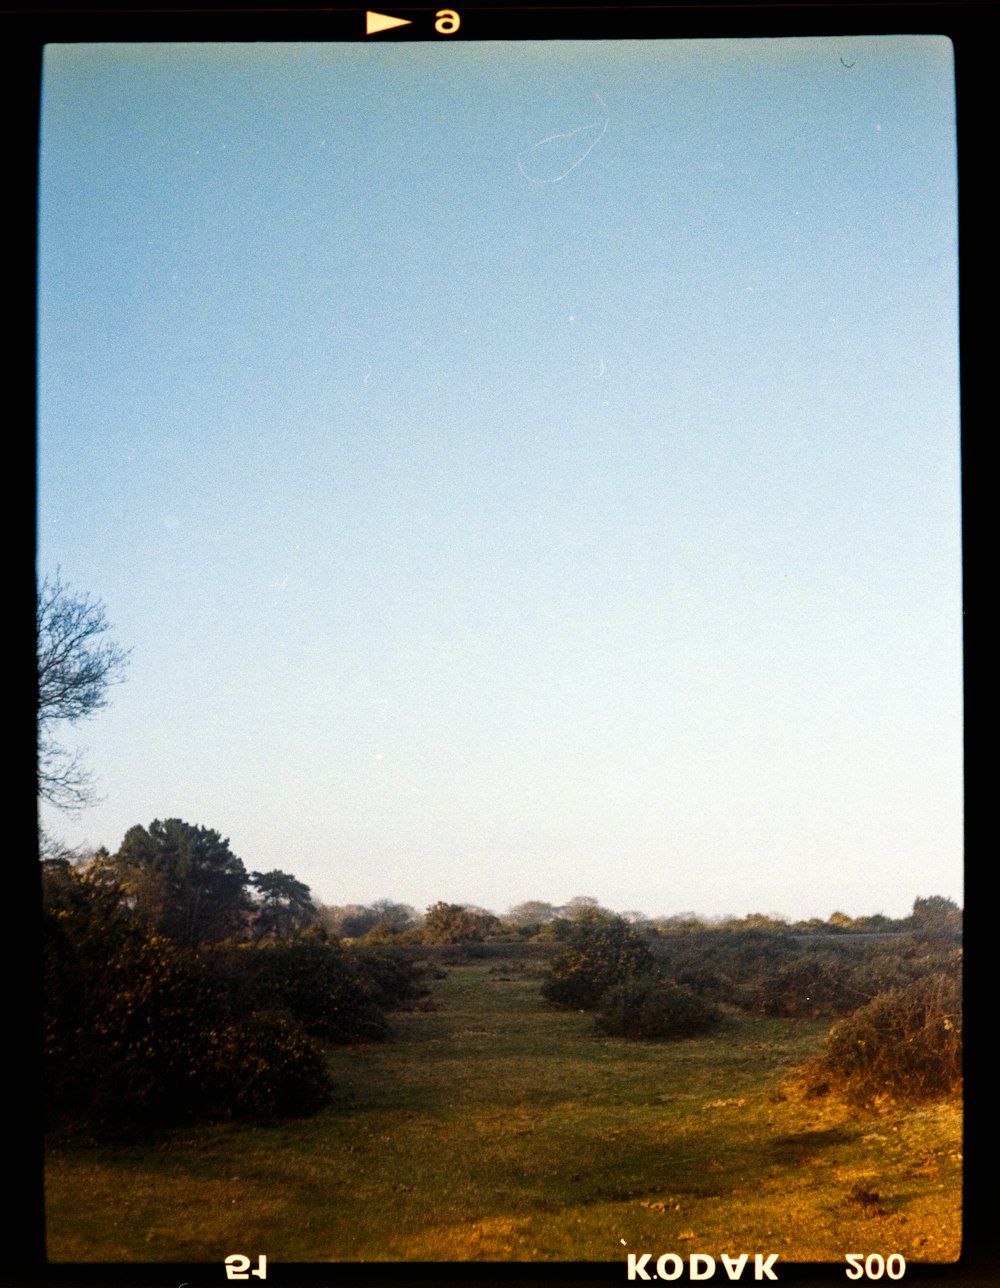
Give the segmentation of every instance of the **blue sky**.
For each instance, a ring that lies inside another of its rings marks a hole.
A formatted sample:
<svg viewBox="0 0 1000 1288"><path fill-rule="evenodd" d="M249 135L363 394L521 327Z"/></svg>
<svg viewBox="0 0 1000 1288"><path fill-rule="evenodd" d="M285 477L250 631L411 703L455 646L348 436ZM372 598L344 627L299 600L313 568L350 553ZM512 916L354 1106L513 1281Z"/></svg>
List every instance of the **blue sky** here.
<svg viewBox="0 0 1000 1288"><path fill-rule="evenodd" d="M132 666L111 707L64 739L86 749L103 801L73 818L45 810L45 826L68 843L117 846L129 826L173 815L220 830L251 869L291 870L325 903L466 901L501 911L523 900L586 896L647 913L905 914L917 894L962 897L961 649L956 188L952 48L943 37L726 41L49 46L45 54L41 159L38 567L103 600Z"/></svg>

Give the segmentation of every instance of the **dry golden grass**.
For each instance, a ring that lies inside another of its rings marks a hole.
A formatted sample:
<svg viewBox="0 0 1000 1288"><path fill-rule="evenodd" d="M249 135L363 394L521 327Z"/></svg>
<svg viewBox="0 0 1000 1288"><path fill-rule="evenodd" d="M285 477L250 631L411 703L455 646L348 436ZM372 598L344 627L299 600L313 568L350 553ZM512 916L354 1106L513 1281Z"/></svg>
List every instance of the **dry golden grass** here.
<svg viewBox="0 0 1000 1288"><path fill-rule="evenodd" d="M827 1029L824 1022L728 1018L716 1034L674 1043L644 1044L596 1037L589 1016L546 1009L539 1003L537 979L477 965L457 967L436 988L439 1010L396 1017L397 1040L389 1044L333 1049L329 1060L338 1091L334 1104L314 1118L261 1127L219 1126L175 1136L158 1146L52 1152L48 1169L49 1254L54 1261L221 1262L229 1253L266 1254L270 1263L324 1261L609 1261L624 1264L627 1251L779 1254L783 1261L842 1261L845 1252L900 1253L910 1261L953 1262L960 1243L961 1111L957 1102L862 1111L831 1098L811 1096L789 1073L820 1050Z"/></svg>

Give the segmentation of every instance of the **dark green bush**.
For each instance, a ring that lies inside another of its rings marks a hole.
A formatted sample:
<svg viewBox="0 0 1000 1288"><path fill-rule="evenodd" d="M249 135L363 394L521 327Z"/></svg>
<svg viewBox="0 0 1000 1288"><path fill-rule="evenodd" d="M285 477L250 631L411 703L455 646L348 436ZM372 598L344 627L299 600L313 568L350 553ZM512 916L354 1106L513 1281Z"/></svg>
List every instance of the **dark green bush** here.
<svg viewBox="0 0 1000 1288"><path fill-rule="evenodd" d="M424 1001L429 995L427 981L430 970L429 964L415 960L404 952L379 944L359 944L349 948L346 953L346 960L360 986L375 1005L386 1011L406 1009Z"/></svg>
<svg viewBox="0 0 1000 1288"><path fill-rule="evenodd" d="M761 1009L761 995L782 965L794 959L797 949L791 937L783 930L751 928L725 929L666 937L656 941L656 959L664 975L692 989L708 1000L753 1011Z"/></svg>
<svg viewBox="0 0 1000 1288"><path fill-rule="evenodd" d="M596 1017L597 1028L608 1035L636 1039L671 1039L695 1035L711 1028L721 1018L718 1010L687 987L653 975L640 975L613 986L604 993Z"/></svg>
<svg viewBox="0 0 1000 1288"><path fill-rule="evenodd" d="M797 1018L813 1018L825 1015L848 1015L871 1000L872 994L858 987L856 963L843 953L807 950L795 953L769 970L756 975L746 991L746 1009L769 1016Z"/></svg>
<svg viewBox="0 0 1000 1288"><path fill-rule="evenodd" d="M868 1104L882 1100L922 1100L944 1096L960 1088L962 1077L962 1004L960 980L953 974L938 973L883 994L832 1028L820 1067L831 1083L855 1103Z"/></svg>
<svg viewBox="0 0 1000 1288"><path fill-rule="evenodd" d="M331 1086L321 1047L296 1025L279 1015L257 1014L212 1037L238 1056L240 1075L235 1083L211 1046L199 1081L208 1100L224 1107L226 1117L263 1119L306 1116L313 1113L330 1100Z"/></svg>
<svg viewBox="0 0 1000 1288"><path fill-rule="evenodd" d="M760 999L770 979L796 955L796 945L787 933L770 929L732 929L719 932L714 963L722 979L722 985L717 995L717 1000L750 1011L761 1011Z"/></svg>
<svg viewBox="0 0 1000 1288"><path fill-rule="evenodd" d="M389 1035L388 1020L369 989L360 981L350 953L334 940L325 941L317 937L304 937L297 940L212 951L205 959L221 986L225 988L237 1013L244 1017L262 1014L281 1016L302 1028L309 1036L333 1043L381 1040Z"/></svg>
<svg viewBox="0 0 1000 1288"><path fill-rule="evenodd" d="M234 1015L228 1000L195 958L162 938L148 935L131 917L116 886L69 871L46 877L47 905L44 915L44 1096L49 1127L58 1131L85 1132L100 1137L131 1135L142 1130L208 1119L311 1112L329 1098L330 1086L321 1052L298 1028Z"/></svg>
<svg viewBox="0 0 1000 1288"><path fill-rule="evenodd" d="M621 917L599 913L577 921L568 937L565 948L553 959L541 990L543 998L554 1005L585 1010L595 1010L607 989L652 969L654 960L648 939Z"/></svg>
<svg viewBox="0 0 1000 1288"><path fill-rule="evenodd" d="M929 974L948 973L958 976L961 960L961 950L908 935L868 943L845 932L837 942L801 943L788 934L770 931L725 929L663 938L655 942L656 959L662 973L714 1003L735 1006L750 1013L776 1016L807 1017L848 1015L889 989L902 987Z"/></svg>

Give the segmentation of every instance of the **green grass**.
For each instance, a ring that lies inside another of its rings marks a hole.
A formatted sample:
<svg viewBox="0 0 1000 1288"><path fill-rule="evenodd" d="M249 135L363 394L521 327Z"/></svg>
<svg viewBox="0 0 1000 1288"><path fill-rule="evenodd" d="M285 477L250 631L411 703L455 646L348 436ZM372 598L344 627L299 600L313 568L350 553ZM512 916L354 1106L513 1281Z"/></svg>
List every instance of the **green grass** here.
<svg viewBox="0 0 1000 1288"><path fill-rule="evenodd" d="M230 1253L266 1254L269 1261L490 1260L625 1261L626 1252L777 1252L784 1261L842 1261L844 1252L899 1252L909 1261L951 1262L960 1252L961 1110L956 1102L861 1112L834 1100L778 1091L780 1078L822 1049L827 1023L730 1017L713 1035L657 1045L598 1038L590 1016L545 1009L529 971L483 963L455 968L435 987L438 1011L395 1016L393 1043L331 1049L330 1066L339 1091L332 1106L313 1118L255 1127L236 1125L194 1129L151 1146L51 1150L47 1180L48 1253L53 1261L220 1262Z"/></svg>

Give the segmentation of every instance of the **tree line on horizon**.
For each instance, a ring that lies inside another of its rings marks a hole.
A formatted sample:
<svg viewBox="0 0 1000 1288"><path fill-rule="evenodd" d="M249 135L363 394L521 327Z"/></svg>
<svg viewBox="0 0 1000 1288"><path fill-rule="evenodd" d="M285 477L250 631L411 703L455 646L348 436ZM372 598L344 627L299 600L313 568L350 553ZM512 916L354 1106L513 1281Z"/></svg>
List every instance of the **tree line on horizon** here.
<svg viewBox="0 0 1000 1288"><path fill-rule="evenodd" d="M825 920L817 917L792 921L775 913L708 917L689 912L651 917L635 910L622 912L603 906L591 896L576 896L562 906L539 900L525 900L499 915L477 905L438 901L422 914L409 905L382 898L370 904L316 905L319 922L332 933L347 939L394 940L401 942L480 942L533 939L544 941L567 938L576 922L597 913L618 917L650 935L659 936L726 930L762 930L799 935L860 933L873 934L895 934L937 930L950 933L961 933L963 910L951 899L938 895L916 898L909 915L897 919L878 913L853 917L838 910Z"/></svg>
<svg viewBox="0 0 1000 1288"><path fill-rule="evenodd" d="M384 898L367 905L326 906L315 902L308 887L291 874L278 870L248 872L218 831L172 818L130 828L114 856L103 847L88 857L69 852L38 832L42 859L85 866L115 877L137 915L182 947L242 935L256 942L269 937L288 938L315 925L340 938L405 942L454 943L523 938L564 939L579 919L600 910L660 935L722 928L783 930L798 934L855 932L900 933L935 923L953 930L961 925L961 910L942 895L917 899L908 918L890 918L878 913L855 918L836 910L826 921L816 918L793 922L774 914L753 913L743 917L704 918L692 912L650 917L636 911L616 913L589 896L576 896L562 906L539 900L523 901L501 916L473 904L438 901L421 914L408 905ZM36 594L37 732L37 791L40 798L70 813L94 801L92 782L77 753L65 749L55 732L62 726L80 722L107 706L109 688L124 679L130 654L109 638L110 627L102 602L73 591L57 573L38 582Z"/></svg>
<svg viewBox="0 0 1000 1288"><path fill-rule="evenodd" d="M309 930L339 939L371 943L438 944L565 940L578 922L596 914L619 917L646 935L657 937L720 931L758 930L795 935L892 934L932 931L961 934L963 912L953 900L938 895L916 898L909 916L894 919L878 913L852 917L838 910L829 917L791 921L778 915L755 913L740 917L702 917L692 912L652 917L636 911L616 912L590 896L576 896L561 906L539 900L525 900L499 915L475 905L439 900L420 913L410 905L383 898L368 904L328 905L313 899L310 887L285 870L249 871L217 830L175 818L130 827L114 855L104 847L87 854L74 853L43 837L41 851L42 863L72 867L117 883L136 917L180 946L193 949L210 942L260 942L293 939Z"/></svg>
<svg viewBox="0 0 1000 1288"><path fill-rule="evenodd" d="M774 959L775 943L796 936L906 933L944 945L948 987L957 977L962 910L943 895L917 898L908 918L830 916L792 923L773 915L704 919L688 913L650 919L638 911L618 914L586 895L559 905L529 899L500 916L470 904L437 901L423 913L385 898L368 905L327 906L315 901L308 886L288 871L249 871L219 831L173 817L130 827L114 854L104 847L85 855L68 850L38 830L43 898L45 1101L50 1129L107 1137L213 1118L261 1118L314 1112L333 1094L321 1044L386 1039L390 1011L432 1004L419 948L449 944L462 951L490 943L549 942L557 952L550 983L562 972L575 988L589 988L594 955L612 962L593 998L613 997L627 1030L638 1008L673 1027L695 1023L691 998L727 976L702 941L721 943L723 957L749 940L752 954ZM82 719L106 705L106 688L123 677L128 654L103 638L108 628L102 604L71 593L57 577L38 586L37 615L38 797L70 812L93 800L90 776L56 738L54 727ZM687 943L665 974L664 945ZM660 965L651 970L648 945L660 943ZM815 983L795 978L790 985L795 996ZM784 963L794 976L802 961ZM555 989L547 1000L566 1004Z"/></svg>
<svg viewBox="0 0 1000 1288"><path fill-rule="evenodd" d="M879 913L856 917L835 910L828 919L813 918L791 922L776 914L753 913L743 917L702 917L692 912L650 917L636 911L614 913L589 896L576 896L562 906L539 900L524 901L501 915L471 904L438 901L421 914L409 905L382 898L368 905L327 906L314 901L308 887L291 874L278 870L248 873L218 831L174 819L131 828L113 857L103 847L90 857L72 854L38 832L43 859L95 865L115 875L141 919L159 926L176 943L193 948L199 941L244 933L255 939L289 937L315 924L339 938L456 943L511 938L565 939L576 920L596 910L614 914L657 935L722 928L785 930L797 934L842 932L899 933L934 924L954 930L961 925L961 909L943 895L917 899L908 918L891 918ZM57 573L38 582L36 595L37 731L37 791L40 798L70 813L94 801L91 777L81 764L81 754L68 752L56 734L59 727L85 720L108 704L108 689L124 680L130 654L109 638L110 627L102 602L72 590Z"/></svg>

